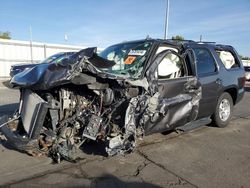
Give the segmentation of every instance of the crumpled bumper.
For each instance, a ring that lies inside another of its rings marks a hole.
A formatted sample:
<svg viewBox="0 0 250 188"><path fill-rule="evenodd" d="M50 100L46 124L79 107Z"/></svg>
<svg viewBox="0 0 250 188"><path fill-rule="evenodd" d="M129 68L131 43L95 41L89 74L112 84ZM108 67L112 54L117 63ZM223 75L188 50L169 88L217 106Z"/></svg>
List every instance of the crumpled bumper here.
<svg viewBox="0 0 250 188"><path fill-rule="evenodd" d="M27 146L30 141L30 139L28 137L22 136L18 134L9 127L9 123L18 120L15 118L11 120L8 119L8 116L3 116L1 117L0 118L0 130L4 135L10 144L14 147L19 150L25 150Z"/></svg>

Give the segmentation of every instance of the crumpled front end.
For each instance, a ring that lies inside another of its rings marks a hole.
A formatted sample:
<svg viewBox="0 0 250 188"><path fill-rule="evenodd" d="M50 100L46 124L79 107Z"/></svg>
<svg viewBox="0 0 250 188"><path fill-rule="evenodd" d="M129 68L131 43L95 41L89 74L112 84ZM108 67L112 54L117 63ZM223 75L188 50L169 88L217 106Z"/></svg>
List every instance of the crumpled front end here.
<svg viewBox="0 0 250 188"><path fill-rule="evenodd" d="M201 95L201 88L186 92L171 98L162 98L157 90L150 90L148 81L146 78L134 80L124 77L120 77L106 73L100 69L110 67L113 63L100 58L94 53L94 49L88 49L78 53L74 62L67 62L67 64L53 65L46 65L48 68L40 67L34 68L24 73L13 78L12 83L15 87L19 87L21 92L20 102L20 106L18 111L13 118L3 117L0 118L0 124L1 130L9 142L17 149L28 153L35 156L40 155L46 155L52 157L56 162L60 162L62 158L73 162L77 158L76 154L78 149L89 140L103 142L106 147L106 152L110 155L123 154L133 151L136 146L136 142L139 137L153 133L166 131L196 119L198 112L199 102ZM39 72L39 74L33 76L34 72Z"/></svg>
<svg viewBox="0 0 250 188"><path fill-rule="evenodd" d="M12 121L5 117L1 117L1 130L9 142L17 149L28 153L35 156L44 155L50 156L59 163L62 158L73 162L76 158L76 151L86 140L91 140L105 143L107 153L110 155L120 154L132 151L135 146L135 141L136 125L129 127L124 126L125 122L126 111L129 104L130 99L140 94L138 88L132 86L128 88L123 87L117 82L113 80L109 80L110 83L104 83L98 82L87 85L79 85L69 84L62 87L57 87L48 91L33 91L29 89L21 89L21 94L20 107Z"/></svg>

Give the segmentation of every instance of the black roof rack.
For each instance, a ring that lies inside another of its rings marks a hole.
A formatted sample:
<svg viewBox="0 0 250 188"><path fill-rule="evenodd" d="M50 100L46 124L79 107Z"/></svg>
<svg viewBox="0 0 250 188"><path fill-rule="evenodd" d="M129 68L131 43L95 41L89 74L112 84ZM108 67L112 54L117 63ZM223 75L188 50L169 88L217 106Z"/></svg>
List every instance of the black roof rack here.
<svg viewBox="0 0 250 188"><path fill-rule="evenodd" d="M184 42L182 43L189 42L196 42L192 40L186 40L172 39L167 39L168 41L177 42Z"/></svg>
<svg viewBox="0 0 250 188"><path fill-rule="evenodd" d="M197 41L197 43L212 44L216 44L216 42L203 41Z"/></svg>
<svg viewBox="0 0 250 188"><path fill-rule="evenodd" d="M198 43L203 44L201 43L208 44L216 44L216 42L208 41L201 41L187 40L172 39L166 39L169 41L181 43Z"/></svg>

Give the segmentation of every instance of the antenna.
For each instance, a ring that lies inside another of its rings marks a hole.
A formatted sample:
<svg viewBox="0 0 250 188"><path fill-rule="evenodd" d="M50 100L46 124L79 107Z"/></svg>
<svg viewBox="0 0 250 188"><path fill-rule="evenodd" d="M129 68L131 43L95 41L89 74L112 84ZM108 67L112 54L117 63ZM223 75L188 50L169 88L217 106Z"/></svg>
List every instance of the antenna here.
<svg viewBox="0 0 250 188"><path fill-rule="evenodd" d="M32 33L32 29L31 24L29 28L30 40L30 45L31 59L31 63L33 63L33 46L32 42L33 38Z"/></svg>
<svg viewBox="0 0 250 188"><path fill-rule="evenodd" d="M165 26L164 39L167 39L168 37L168 30L169 20L168 22L169 18L169 0L167 0L167 4L165 18Z"/></svg>

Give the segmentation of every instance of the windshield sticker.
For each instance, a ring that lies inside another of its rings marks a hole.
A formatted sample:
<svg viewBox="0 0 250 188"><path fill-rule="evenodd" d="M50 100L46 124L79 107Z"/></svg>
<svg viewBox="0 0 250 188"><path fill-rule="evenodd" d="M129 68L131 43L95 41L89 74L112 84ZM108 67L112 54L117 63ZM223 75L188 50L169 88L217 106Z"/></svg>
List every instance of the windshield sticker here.
<svg viewBox="0 0 250 188"><path fill-rule="evenodd" d="M125 64L132 64L136 58L135 56L128 56L124 63Z"/></svg>
<svg viewBox="0 0 250 188"><path fill-rule="evenodd" d="M145 55L146 51L147 50L130 50L130 53L129 51L128 55L137 56L141 56Z"/></svg>

